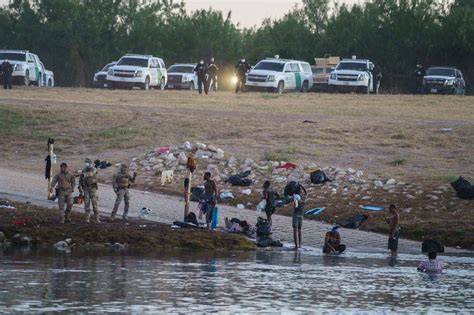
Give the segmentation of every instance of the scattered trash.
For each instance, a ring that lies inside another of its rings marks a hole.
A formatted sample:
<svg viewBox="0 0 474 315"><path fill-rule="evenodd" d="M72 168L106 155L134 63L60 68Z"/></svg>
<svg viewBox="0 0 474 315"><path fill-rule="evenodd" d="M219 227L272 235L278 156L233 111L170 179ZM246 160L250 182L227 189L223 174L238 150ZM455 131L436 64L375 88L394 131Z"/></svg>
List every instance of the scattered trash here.
<svg viewBox="0 0 474 315"><path fill-rule="evenodd" d="M111 163L104 160L104 161L99 160L95 160L94 163L95 168L100 169L105 169L112 166L112 164Z"/></svg>
<svg viewBox="0 0 474 315"><path fill-rule="evenodd" d="M440 131L443 132L448 133L446 132L451 132L452 130L452 128L441 128Z"/></svg>
<svg viewBox="0 0 474 315"><path fill-rule="evenodd" d="M462 199L474 199L474 186L468 181L461 176L455 181L451 182L451 185L456 192L457 196Z"/></svg>
<svg viewBox="0 0 474 315"><path fill-rule="evenodd" d="M230 176L227 180L227 182L231 184L233 186L249 186L252 184L252 180L245 178L248 177L251 173L250 171L246 171L246 172L239 174Z"/></svg>
<svg viewBox="0 0 474 315"><path fill-rule="evenodd" d="M241 193L247 196L250 196L252 191L250 190L252 189L245 189L241 191Z"/></svg>
<svg viewBox="0 0 474 315"><path fill-rule="evenodd" d="M161 176L161 185L163 186L167 183L172 183L173 178L174 174L174 171L172 170L168 170L166 171L162 171Z"/></svg>
<svg viewBox="0 0 474 315"><path fill-rule="evenodd" d="M243 204L239 204L238 203L237 208L241 210L244 209L245 209L245 206Z"/></svg>
<svg viewBox="0 0 474 315"><path fill-rule="evenodd" d="M234 199L234 197L232 193L233 192L227 191L222 191L219 196L219 197L221 200L226 199Z"/></svg>
<svg viewBox="0 0 474 315"><path fill-rule="evenodd" d="M301 123L312 123L313 124L317 122L309 120L305 120Z"/></svg>
<svg viewBox="0 0 474 315"><path fill-rule="evenodd" d="M63 241L59 241L53 245L53 247L60 251L67 251L69 248L69 244L67 242Z"/></svg>
<svg viewBox="0 0 474 315"><path fill-rule="evenodd" d="M82 195L77 196L73 197L73 203L76 204L83 204L84 202L84 196Z"/></svg>
<svg viewBox="0 0 474 315"><path fill-rule="evenodd" d="M151 214L152 210L152 209L144 207L140 209L139 214L139 218L142 219Z"/></svg>
<svg viewBox="0 0 474 315"><path fill-rule="evenodd" d="M16 219L12 220L12 224L15 225L24 225L31 224L32 222L32 218L25 218L23 219Z"/></svg>
<svg viewBox="0 0 474 315"><path fill-rule="evenodd" d="M352 229L358 229L364 221L368 219L369 216L365 214L358 214L342 222L341 225L342 227Z"/></svg>
<svg viewBox="0 0 474 315"><path fill-rule="evenodd" d="M15 210L16 208L14 206L8 205L0 205L0 208L9 209Z"/></svg>
<svg viewBox="0 0 474 315"><path fill-rule="evenodd" d="M159 153L160 154L166 154L166 155L170 153L170 147L159 147L155 152Z"/></svg>
<svg viewBox="0 0 474 315"><path fill-rule="evenodd" d="M321 168L310 173L310 179L313 184L323 184L329 181L330 182L331 182L331 178L330 180Z"/></svg>
<svg viewBox="0 0 474 315"><path fill-rule="evenodd" d="M266 205L266 200L263 200L259 202L256 209L257 215L260 215L263 210L265 209Z"/></svg>
<svg viewBox="0 0 474 315"><path fill-rule="evenodd" d="M288 163L281 164L275 167L275 168L280 169L295 169L297 167L296 164L291 163L287 162Z"/></svg>

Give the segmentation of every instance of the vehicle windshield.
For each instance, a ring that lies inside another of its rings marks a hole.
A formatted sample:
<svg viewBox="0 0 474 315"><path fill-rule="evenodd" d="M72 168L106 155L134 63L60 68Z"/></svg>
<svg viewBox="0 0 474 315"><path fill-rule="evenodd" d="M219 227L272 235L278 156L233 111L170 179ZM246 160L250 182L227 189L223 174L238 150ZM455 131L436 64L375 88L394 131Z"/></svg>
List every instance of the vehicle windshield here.
<svg viewBox="0 0 474 315"><path fill-rule="evenodd" d="M193 73L194 69L194 67L192 66L183 66L177 65L175 66L171 66L168 70L169 73Z"/></svg>
<svg viewBox="0 0 474 315"><path fill-rule="evenodd" d="M455 71L454 69L444 68L429 68L426 73L427 76L445 76L454 77L455 75Z"/></svg>
<svg viewBox="0 0 474 315"><path fill-rule="evenodd" d="M105 72L106 71L111 67L115 65L115 63L110 63L106 65L105 65L103 69L101 71Z"/></svg>
<svg viewBox="0 0 474 315"><path fill-rule="evenodd" d="M321 74L325 71L322 71L325 69L321 68L312 68L312 72L315 74Z"/></svg>
<svg viewBox="0 0 474 315"><path fill-rule="evenodd" d="M125 57L124 57L116 64L119 65L136 66L143 67L148 67L148 59L141 58Z"/></svg>
<svg viewBox="0 0 474 315"><path fill-rule="evenodd" d="M261 61L256 65L254 69L257 70L265 70L272 71L281 72L283 71L284 63L272 62Z"/></svg>
<svg viewBox="0 0 474 315"><path fill-rule="evenodd" d="M0 60L4 60L8 59L9 60L22 61L26 61L26 54L22 53L16 53L0 52Z"/></svg>
<svg viewBox="0 0 474 315"><path fill-rule="evenodd" d="M337 66L337 70L348 70L363 71L367 71L367 65L366 63L356 62L342 62Z"/></svg>

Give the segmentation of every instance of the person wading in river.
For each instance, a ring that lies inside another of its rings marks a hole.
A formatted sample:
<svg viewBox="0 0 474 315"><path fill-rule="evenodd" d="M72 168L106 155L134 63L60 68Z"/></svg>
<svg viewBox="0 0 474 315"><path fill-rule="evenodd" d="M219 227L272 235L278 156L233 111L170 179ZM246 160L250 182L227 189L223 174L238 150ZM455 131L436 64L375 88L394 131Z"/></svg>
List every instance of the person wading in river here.
<svg viewBox="0 0 474 315"><path fill-rule="evenodd" d="M302 238L302 229L303 217L304 207L305 201L307 194L306 190L302 186L298 184L295 192L292 197L294 206L294 211L292 219L293 233L295 246L295 250L301 248Z"/></svg>
<svg viewBox="0 0 474 315"><path fill-rule="evenodd" d="M389 230L388 239L388 248L391 252L391 256L397 256L399 236L399 229L400 231L399 225L399 221L400 217L398 212L397 212L395 204L391 204L389 208L389 215L385 219L390 228Z"/></svg>

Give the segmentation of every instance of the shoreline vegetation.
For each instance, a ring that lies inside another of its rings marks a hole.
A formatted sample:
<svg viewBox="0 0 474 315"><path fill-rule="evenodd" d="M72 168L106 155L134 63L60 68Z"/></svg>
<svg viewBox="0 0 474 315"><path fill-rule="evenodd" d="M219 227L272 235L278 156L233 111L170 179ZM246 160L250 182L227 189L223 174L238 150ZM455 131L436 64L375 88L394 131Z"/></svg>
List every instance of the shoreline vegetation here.
<svg viewBox="0 0 474 315"><path fill-rule="evenodd" d="M125 222L121 220L110 222L108 218L102 216L100 224L84 222L85 217L83 213L71 212L72 223L59 224L59 215L57 210L40 207L30 204L7 202L15 208L0 208L0 226L1 242L5 248L12 246L30 246L40 248L55 248L61 251L67 251L71 249L86 250L141 250L149 252L155 252L178 249L194 250L231 251L252 251L256 249L255 244L244 236L217 231L210 231L203 229L177 229L171 228L171 224L167 224L132 218Z"/></svg>

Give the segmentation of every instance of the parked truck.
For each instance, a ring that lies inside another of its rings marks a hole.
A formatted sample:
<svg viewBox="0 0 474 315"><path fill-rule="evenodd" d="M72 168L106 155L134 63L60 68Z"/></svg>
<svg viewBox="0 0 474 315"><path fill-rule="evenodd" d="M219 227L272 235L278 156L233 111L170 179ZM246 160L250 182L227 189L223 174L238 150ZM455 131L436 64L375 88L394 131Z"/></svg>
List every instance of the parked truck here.
<svg viewBox="0 0 474 315"><path fill-rule="evenodd" d="M11 63L13 67L12 80L14 84L44 86L54 86L54 76L53 72L46 69L37 55L26 50L0 50L0 63L7 59Z"/></svg>

